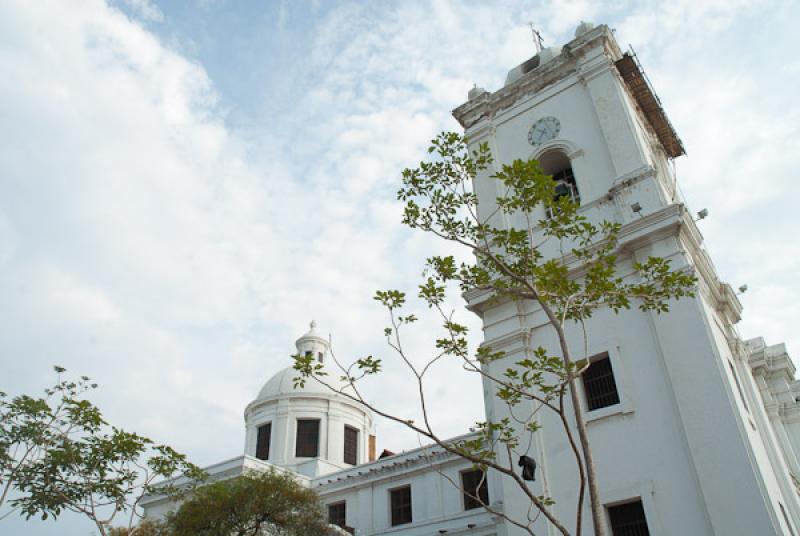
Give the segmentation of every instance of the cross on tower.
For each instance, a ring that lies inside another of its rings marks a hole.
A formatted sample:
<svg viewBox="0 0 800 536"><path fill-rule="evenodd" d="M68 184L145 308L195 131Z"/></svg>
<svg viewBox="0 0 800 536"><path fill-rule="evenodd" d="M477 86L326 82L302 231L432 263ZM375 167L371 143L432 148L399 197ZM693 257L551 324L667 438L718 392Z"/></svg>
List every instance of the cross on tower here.
<svg viewBox="0 0 800 536"><path fill-rule="evenodd" d="M529 26L531 30L534 43L536 47L537 53L541 52L543 48L543 39L539 31L535 29L533 22L529 22Z"/></svg>

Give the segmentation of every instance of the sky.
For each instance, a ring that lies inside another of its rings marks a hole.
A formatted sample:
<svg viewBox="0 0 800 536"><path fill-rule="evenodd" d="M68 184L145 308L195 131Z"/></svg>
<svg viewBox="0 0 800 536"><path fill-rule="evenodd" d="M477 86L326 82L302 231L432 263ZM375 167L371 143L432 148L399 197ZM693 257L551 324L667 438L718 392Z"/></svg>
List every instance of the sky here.
<svg viewBox="0 0 800 536"><path fill-rule="evenodd" d="M91 396L111 423L171 445L202 465L240 455L244 444L243 409L274 372L289 365L295 342L314 318L342 358L377 355L387 359L386 372L366 390L375 402L393 412L415 414L408 379L381 338L388 318L372 297L377 289L398 288L413 293L427 255L443 251L442 245L400 225L401 206L395 199L401 169L417 164L435 133L460 128L449 112L463 102L474 82L492 91L501 88L506 72L535 53L527 23L534 22L548 46L568 42L580 20L609 24L621 45L634 47L689 154L676 160L678 180L690 209L711 212L699 225L721 278L736 287L745 284L742 337L763 336L800 356L800 239L800 212L800 110L796 102L800 71L794 36L800 3L779 0L573 1L431 1L374 2L186 0L3 0L0 4L0 389L13 394L39 392L54 381L53 364L95 379L101 386ZM445 362L427 385L442 436L458 435L483 416L479 381ZM92 534L91 525L67 514L56 522L0 521L1 534L62 535ZM423 320L407 340L412 354L423 357L437 333L437 321L413 303ZM413 449L418 439L394 425L378 422L378 448ZM480 325L455 295L450 305L480 340Z"/></svg>

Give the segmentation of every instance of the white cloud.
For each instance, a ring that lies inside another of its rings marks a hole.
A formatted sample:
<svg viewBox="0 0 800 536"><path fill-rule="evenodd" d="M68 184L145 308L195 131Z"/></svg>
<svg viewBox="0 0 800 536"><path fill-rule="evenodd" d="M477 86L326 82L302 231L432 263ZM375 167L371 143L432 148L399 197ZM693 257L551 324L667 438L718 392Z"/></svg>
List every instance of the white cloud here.
<svg viewBox="0 0 800 536"><path fill-rule="evenodd" d="M131 8L136 13L145 20L156 22L163 22L164 18L163 12L150 0L123 0L124 4Z"/></svg>
<svg viewBox="0 0 800 536"><path fill-rule="evenodd" d="M394 199L400 169L414 164L435 132L458 127L449 114L475 82L491 91L501 86L507 71L534 53L527 22L533 20L553 45L567 39L580 19L612 22L622 43L633 42L691 155L678 163L679 175L693 208L710 207L712 216L700 223L724 278L749 284L743 333L769 335L768 343L788 339L790 351L800 352L789 313L799 301L795 210L799 119L793 110L797 63L776 53L749 55L735 28L757 11L750 2L617 4L548 2L538 6L508 1L490 5L457 2L391 4L374 13L355 3L332 7L314 24L309 53L292 71L288 109L252 120L261 127L245 136L226 125L215 86L203 66L173 50L137 22L99 2L5 2L0 7L0 81L0 113L0 315L2 368L22 392L45 386L50 365L57 363L100 380L99 403L112 421L183 449L202 464L240 453L243 440L241 410L273 371L288 364L294 341L314 316L323 330L332 330L340 356L380 355L389 358L380 336L387 319L371 297L375 289L399 287L412 292L424 258L437 248L432 240L400 228L400 206ZM478 380L455 373L451 363L431 378L430 392L438 407L461 407L461 412L438 415L444 436L461 432L483 412ZM414 396L397 360L392 360L383 379L368 390L394 411L405 412ZM408 448L415 442L398 427L380 424L380 446ZM436 333L435 322L407 340L413 355L425 355ZM163 19L154 3L131 2L143 19ZM455 295L453 305L481 336L477 323ZM287 29L293 24L292 10L280 10ZM275 99L266 86L263 101Z"/></svg>

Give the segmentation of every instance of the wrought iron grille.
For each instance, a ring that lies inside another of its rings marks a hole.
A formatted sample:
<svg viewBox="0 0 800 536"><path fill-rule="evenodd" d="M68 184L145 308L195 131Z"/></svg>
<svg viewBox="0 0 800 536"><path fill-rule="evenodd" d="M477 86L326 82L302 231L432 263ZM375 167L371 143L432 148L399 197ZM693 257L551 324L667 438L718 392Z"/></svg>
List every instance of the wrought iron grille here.
<svg viewBox="0 0 800 536"><path fill-rule="evenodd" d="M589 368L582 375L585 392L589 411L605 407L616 404L620 401L610 360L607 355L599 359L593 359Z"/></svg>

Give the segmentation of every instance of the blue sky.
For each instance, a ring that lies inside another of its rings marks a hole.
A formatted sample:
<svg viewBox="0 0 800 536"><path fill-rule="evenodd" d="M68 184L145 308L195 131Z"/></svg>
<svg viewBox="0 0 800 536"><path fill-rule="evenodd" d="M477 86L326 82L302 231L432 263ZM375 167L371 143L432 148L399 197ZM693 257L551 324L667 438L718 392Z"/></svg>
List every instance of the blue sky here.
<svg viewBox="0 0 800 536"><path fill-rule="evenodd" d="M51 365L57 363L100 382L96 400L112 422L176 446L202 465L240 454L244 443L242 409L275 370L288 365L293 343L314 317L344 356L384 352L380 335L386 319L371 297L376 288L411 288L435 242L402 229L395 194L401 169L418 161L434 133L459 126L450 115L474 83L496 91L508 70L534 54L527 23L533 20L550 46L565 43L581 19L610 24L623 47L633 44L689 153L675 163L682 189L691 209L709 208L711 216L699 224L720 275L735 286L748 283L741 335L787 343L790 352L800 352L799 217L800 119L796 98L800 69L793 41L800 8L796 2L746 0L650 2L466 2L293 2L98 0L75 2L10 0L0 4L0 303L0 360L4 390L32 393L52 382ZM444 435L460 433L482 413L479 383L444 368L431 384L430 394L440 406L464 409L437 416ZM66 516L56 524L0 520L0 532L12 534L89 534L92 528ZM412 399L396 367L370 390L394 411L403 411ZM412 448L416 440L391 425L379 424L379 448ZM436 331L422 326L412 349L423 353Z"/></svg>

